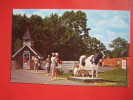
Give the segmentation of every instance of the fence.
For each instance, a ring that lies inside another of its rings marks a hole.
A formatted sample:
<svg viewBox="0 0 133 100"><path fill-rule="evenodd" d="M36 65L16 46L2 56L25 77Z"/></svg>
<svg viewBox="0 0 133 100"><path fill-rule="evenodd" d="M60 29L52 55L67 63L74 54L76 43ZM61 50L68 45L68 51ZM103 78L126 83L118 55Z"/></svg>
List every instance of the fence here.
<svg viewBox="0 0 133 100"><path fill-rule="evenodd" d="M79 65L79 61L63 61L63 62L62 66L63 70L73 70L74 66Z"/></svg>

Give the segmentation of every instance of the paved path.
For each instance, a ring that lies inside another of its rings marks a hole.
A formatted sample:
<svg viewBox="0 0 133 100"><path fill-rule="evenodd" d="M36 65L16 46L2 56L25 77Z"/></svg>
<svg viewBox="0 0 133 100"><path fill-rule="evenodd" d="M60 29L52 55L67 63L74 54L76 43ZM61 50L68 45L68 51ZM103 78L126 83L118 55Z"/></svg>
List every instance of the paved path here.
<svg viewBox="0 0 133 100"><path fill-rule="evenodd" d="M106 67L102 66L98 68L100 69L98 70L111 70L115 68L113 67Z"/></svg>
<svg viewBox="0 0 133 100"><path fill-rule="evenodd" d="M93 86L88 83L85 83L73 81L65 79L62 79L60 78L61 79L51 80L51 75L48 76L44 75L44 70L39 70L38 73L34 74L36 73L33 73L33 70L28 70L16 69L12 69L11 72L11 82L24 83L28 83L43 84L50 84L65 85L74 85L89 86Z"/></svg>

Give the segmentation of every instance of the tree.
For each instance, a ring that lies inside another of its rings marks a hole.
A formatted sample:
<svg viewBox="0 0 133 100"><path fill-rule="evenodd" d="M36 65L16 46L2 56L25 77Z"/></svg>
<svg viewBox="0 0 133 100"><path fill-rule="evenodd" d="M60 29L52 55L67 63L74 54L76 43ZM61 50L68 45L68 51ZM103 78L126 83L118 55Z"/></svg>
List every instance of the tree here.
<svg viewBox="0 0 133 100"><path fill-rule="evenodd" d="M113 58L114 57L125 57L129 56L129 45L128 41L123 38L118 37L118 38L115 39L111 42L113 43L108 45L110 46L108 47L113 48L112 53L111 52Z"/></svg>
<svg viewBox="0 0 133 100"><path fill-rule="evenodd" d="M68 11L64 12L62 16L58 16L58 14L54 13L53 13L48 17L42 18L41 16L37 15L33 15L29 18L28 19L26 15L20 16L22 15L13 15L13 42L12 50L14 54L20 47L20 44L22 47L22 38L25 32L25 30L26 26L30 26L30 32L32 41L35 41L35 46L37 50L44 58L48 56L47 55L52 53L53 52L57 52L59 53L62 60L79 60L79 57L83 54L94 54L98 52L101 50L105 49L105 45L95 38L90 37L84 38L84 37L89 36L89 33L86 31L85 34L87 36L84 36L84 31L87 30L88 30L87 25L86 13L81 11L74 12L73 9L72 11Z"/></svg>
<svg viewBox="0 0 133 100"><path fill-rule="evenodd" d="M15 40L17 41L14 42L14 52L17 52L22 46L22 42L23 44L22 40L20 40L19 38Z"/></svg>
<svg viewBox="0 0 133 100"><path fill-rule="evenodd" d="M26 26L29 26L29 19L26 15L25 13L23 16L19 15L11 15L13 16L12 23L13 21L12 26L12 54L15 53L16 49L13 49L17 47L15 47L16 45L17 44L13 44L18 40L22 40L22 38L25 32ZM23 44L19 44L17 45L21 45Z"/></svg>
<svg viewBox="0 0 133 100"><path fill-rule="evenodd" d="M71 29L77 33L77 34L81 34L84 30L85 28L86 30L87 24L86 13L83 12L79 10L80 11L75 12L72 10L73 11L69 11L63 12L65 13L61 16L61 20L62 24L63 25Z"/></svg>
<svg viewBox="0 0 133 100"><path fill-rule="evenodd" d="M85 51L87 51L85 53L90 55L95 54L100 51L102 50L106 50L105 46L102 42L98 40L94 37L89 37L84 39L84 43L86 46L85 45L86 49Z"/></svg>

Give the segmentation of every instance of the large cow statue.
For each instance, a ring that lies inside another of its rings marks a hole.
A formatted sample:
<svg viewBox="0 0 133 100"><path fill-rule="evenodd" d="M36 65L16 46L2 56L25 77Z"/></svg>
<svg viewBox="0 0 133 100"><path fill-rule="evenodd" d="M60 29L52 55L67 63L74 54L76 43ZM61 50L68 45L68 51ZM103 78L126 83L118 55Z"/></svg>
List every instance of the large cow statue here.
<svg viewBox="0 0 133 100"><path fill-rule="evenodd" d="M99 64L99 60L103 58L106 58L105 53L104 55L105 51L100 51L100 52L94 55L89 56L85 56L85 55L80 57L79 69L81 70L85 70L89 72L90 70L91 72L92 78L94 78L94 70L96 73L95 72L96 76L97 78L98 76L98 72Z"/></svg>

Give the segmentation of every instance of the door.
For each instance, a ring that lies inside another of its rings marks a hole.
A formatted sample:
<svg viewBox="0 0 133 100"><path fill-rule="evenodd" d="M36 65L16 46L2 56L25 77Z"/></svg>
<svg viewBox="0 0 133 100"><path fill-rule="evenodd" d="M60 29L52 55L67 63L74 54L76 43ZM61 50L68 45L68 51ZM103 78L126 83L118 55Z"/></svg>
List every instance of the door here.
<svg viewBox="0 0 133 100"><path fill-rule="evenodd" d="M127 63L126 65L126 60L122 60L122 69L126 69Z"/></svg>
<svg viewBox="0 0 133 100"><path fill-rule="evenodd" d="M25 51L23 54L23 69L25 69L25 65L24 59L26 58L27 60L27 66L26 64L27 68L26 69L30 69L30 53Z"/></svg>

